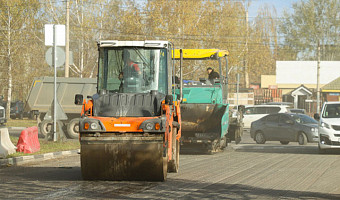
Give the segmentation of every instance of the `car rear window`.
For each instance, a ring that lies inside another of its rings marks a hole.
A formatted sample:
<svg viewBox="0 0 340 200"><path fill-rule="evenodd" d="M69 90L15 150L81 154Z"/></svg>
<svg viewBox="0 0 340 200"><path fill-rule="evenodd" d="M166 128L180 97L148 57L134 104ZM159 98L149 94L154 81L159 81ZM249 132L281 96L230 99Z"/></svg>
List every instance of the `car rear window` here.
<svg viewBox="0 0 340 200"><path fill-rule="evenodd" d="M269 114L267 112L267 108L265 107L255 107L255 114Z"/></svg>
<svg viewBox="0 0 340 200"><path fill-rule="evenodd" d="M245 114L255 114L254 111L254 107L249 107L245 108Z"/></svg>
<svg viewBox="0 0 340 200"><path fill-rule="evenodd" d="M267 107L267 114L277 113L282 109L280 107Z"/></svg>

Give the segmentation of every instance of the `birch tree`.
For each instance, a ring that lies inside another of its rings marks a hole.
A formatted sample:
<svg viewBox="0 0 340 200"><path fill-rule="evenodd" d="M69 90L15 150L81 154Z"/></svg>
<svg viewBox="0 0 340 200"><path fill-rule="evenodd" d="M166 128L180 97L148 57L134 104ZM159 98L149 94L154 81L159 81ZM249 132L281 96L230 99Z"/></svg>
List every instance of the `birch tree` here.
<svg viewBox="0 0 340 200"><path fill-rule="evenodd" d="M296 3L293 3L293 11L291 14L287 12L284 13L284 18L281 22L280 31L284 36L284 43L294 51L299 53L298 59L311 60L315 60L317 52L318 43L320 43L322 51L321 52L321 60L340 60L340 50L339 45L340 34L339 36L340 28L340 1L336 0L310 0L306 1L300 1Z"/></svg>
<svg viewBox="0 0 340 200"><path fill-rule="evenodd" d="M28 18L31 13L37 13L39 5L37 0L27 0L23 1L17 0L8 1L4 0L0 0L0 23L2 28L0 34L0 43L4 50L1 53L2 63L4 64L1 76L2 78L2 82L6 82L7 93L6 91L7 101L7 105L6 109L7 117L8 119L10 115L10 107L12 100L12 94L13 88L17 88L19 90L25 89L19 85L22 83L15 80L20 80L20 78L24 78L23 83L26 77L21 75L27 74L28 68L29 57L27 53L25 53L25 48L26 50L28 45L31 37L28 35L33 35L32 24L34 24L34 19ZM25 91L21 91L21 93L25 93Z"/></svg>

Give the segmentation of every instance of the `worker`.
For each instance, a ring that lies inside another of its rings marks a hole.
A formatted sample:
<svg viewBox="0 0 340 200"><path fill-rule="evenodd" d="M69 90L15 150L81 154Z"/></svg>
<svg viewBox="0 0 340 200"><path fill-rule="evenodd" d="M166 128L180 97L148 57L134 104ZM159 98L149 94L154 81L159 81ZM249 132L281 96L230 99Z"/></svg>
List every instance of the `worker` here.
<svg viewBox="0 0 340 200"><path fill-rule="evenodd" d="M139 74L139 75L141 74L141 70L138 64L134 62L131 58L130 52L128 51L126 51L124 56L125 60L125 64L126 66L125 70L128 72L135 74ZM124 73L127 74L129 73Z"/></svg>
<svg viewBox="0 0 340 200"><path fill-rule="evenodd" d="M213 70L211 67L207 68L208 76L208 78L209 80L212 84L214 79L218 79L220 77L219 74L220 73L215 72L214 69Z"/></svg>
<svg viewBox="0 0 340 200"><path fill-rule="evenodd" d="M124 67L120 73L118 77L121 82L120 86L119 87L119 92L136 91L138 90L136 89L141 87L140 86L144 84L144 81L142 75L142 70L141 65L133 61L129 51L124 51L123 55L124 63Z"/></svg>

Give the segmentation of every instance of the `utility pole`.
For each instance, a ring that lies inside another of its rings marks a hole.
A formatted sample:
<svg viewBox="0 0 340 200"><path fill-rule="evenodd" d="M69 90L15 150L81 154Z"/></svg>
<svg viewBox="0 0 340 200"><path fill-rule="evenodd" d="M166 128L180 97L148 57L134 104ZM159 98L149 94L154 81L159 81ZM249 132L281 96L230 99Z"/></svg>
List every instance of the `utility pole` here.
<svg viewBox="0 0 340 200"><path fill-rule="evenodd" d="M317 52L317 113L320 114L320 40L318 41Z"/></svg>
<svg viewBox="0 0 340 200"><path fill-rule="evenodd" d="M69 77L69 18L70 16L69 17L70 12L69 14L70 9L69 4L69 0L66 0L66 35L65 40L66 38L65 53L65 77Z"/></svg>
<svg viewBox="0 0 340 200"><path fill-rule="evenodd" d="M245 84L245 88L249 88L249 81L248 66L247 67L248 59L247 61L248 57L248 33L249 35L248 26L248 10L246 10L246 44L245 53L244 60L245 58L244 67L244 74Z"/></svg>

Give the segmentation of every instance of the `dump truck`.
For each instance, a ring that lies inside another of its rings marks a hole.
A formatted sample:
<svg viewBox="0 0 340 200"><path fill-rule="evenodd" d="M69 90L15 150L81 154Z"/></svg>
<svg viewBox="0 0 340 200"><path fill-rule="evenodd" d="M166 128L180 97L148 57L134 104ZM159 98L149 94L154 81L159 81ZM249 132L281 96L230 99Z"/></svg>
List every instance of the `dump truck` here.
<svg viewBox="0 0 340 200"><path fill-rule="evenodd" d="M228 81L227 77L228 67L227 55L229 54L227 50L209 49L176 49L174 54L173 59L180 60L180 75L186 66L182 64L184 60L199 60L203 62L206 60L215 60L220 77L216 79L210 80L204 78L200 78L200 81L186 81L180 80L181 88L175 91L181 100L182 126L182 130L181 145L186 146L198 146L211 153L223 150L227 145L227 143L235 140L237 144L241 138L243 122L239 111L231 109L229 113L229 105L227 101L228 93ZM224 59L225 65L225 75L223 72L222 65Z"/></svg>
<svg viewBox="0 0 340 200"><path fill-rule="evenodd" d="M57 77L57 96L60 106L57 112L63 118L59 120L63 126L63 130L69 138L79 138L79 114L81 111L82 105L74 105L74 96L77 94L82 94L85 96L96 94L96 86L97 80L94 78L71 78ZM29 112L36 117L40 133L45 136L50 133L53 127L53 119L51 114L53 110L54 88L54 77L36 77L33 81L30 91L26 99L24 107L25 112Z"/></svg>
<svg viewBox="0 0 340 200"><path fill-rule="evenodd" d="M181 135L181 120L180 103L172 87L175 66L172 57L173 44L167 41L127 41L108 40L97 43L99 51L97 93L84 99L83 94L75 95L75 104L82 105L81 119L79 125L79 131L81 150L81 172L84 180L127 180L150 181L166 181L167 172L178 172L179 164L179 142Z"/></svg>

